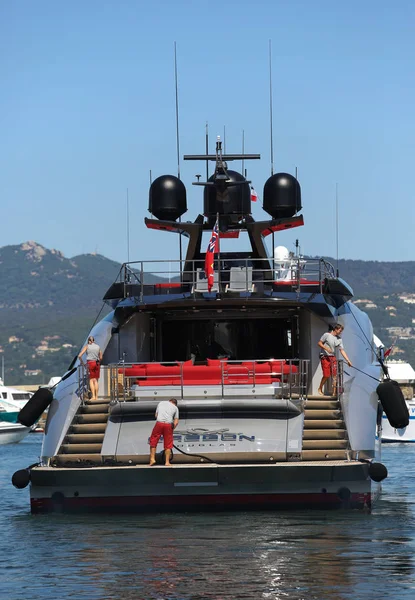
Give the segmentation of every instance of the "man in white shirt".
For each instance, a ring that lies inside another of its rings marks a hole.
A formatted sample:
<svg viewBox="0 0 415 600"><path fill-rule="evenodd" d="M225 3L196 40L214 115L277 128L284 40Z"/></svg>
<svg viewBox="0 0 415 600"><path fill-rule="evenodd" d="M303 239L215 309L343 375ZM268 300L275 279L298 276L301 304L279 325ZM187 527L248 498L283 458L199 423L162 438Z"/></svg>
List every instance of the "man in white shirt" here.
<svg viewBox="0 0 415 600"><path fill-rule="evenodd" d="M157 406L155 416L157 421L152 431L149 442L150 444L150 460L149 465L152 466L157 463L155 457L157 444L161 436L163 436L164 445L165 463L166 466L171 466L170 459L173 446L173 431L177 426L179 422L179 411L177 407L177 401L174 397L167 401L161 401Z"/></svg>

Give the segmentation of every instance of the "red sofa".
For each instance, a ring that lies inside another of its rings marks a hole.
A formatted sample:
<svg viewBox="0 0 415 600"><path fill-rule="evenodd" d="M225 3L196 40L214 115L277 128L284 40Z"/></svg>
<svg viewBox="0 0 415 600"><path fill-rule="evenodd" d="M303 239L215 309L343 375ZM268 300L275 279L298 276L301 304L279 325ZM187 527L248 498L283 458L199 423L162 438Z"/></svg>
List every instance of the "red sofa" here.
<svg viewBox="0 0 415 600"><path fill-rule="evenodd" d="M141 386L152 386L181 385L183 376L183 385L220 385L223 381L224 385L247 384L269 384L286 379L290 375L298 372L298 367L290 364L283 360L271 360L259 363L255 361L241 361L241 363L235 363L217 360L208 360L206 365L193 365L191 361L184 362L182 366L178 363L165 366L159 363L138 364L125 369L120 368L118 373L124 373L126 377L136 378L131 382Z"/></svg>

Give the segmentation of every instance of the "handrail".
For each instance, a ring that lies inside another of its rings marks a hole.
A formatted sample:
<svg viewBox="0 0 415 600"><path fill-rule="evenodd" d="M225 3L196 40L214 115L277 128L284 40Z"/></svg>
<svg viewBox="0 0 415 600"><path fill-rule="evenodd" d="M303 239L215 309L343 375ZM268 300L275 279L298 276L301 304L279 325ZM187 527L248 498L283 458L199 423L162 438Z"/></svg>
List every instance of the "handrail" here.
<svg viewBox="0 0 415 600"><path fill-rule="evenodd" d="M336 390L337 398L339 398L344 392L344 360L338 358L337 363L337 385Z"/></svg>
<svg viewBox="0 0 415 600"><path fill-rule="evenodd" d="M289 288L290 286L298 291L311 286L318 286L321 293L325 278L336 278L334 266L323 258L315 259L305 259L301 257L293 257L286 260L244 258L230 258L224 256L215 259L214 268L217 278L215 282L215 288L220 293L236 291L248 292L269 289L273 289L275 285ZM191 292L194 297L196 293L207 293L208 289L203 260L160 260L150 261L135 261L124 263L117 278L123 285L124 297L130 295L139 296L141 302L147 293L161 293L157 286L165 286L172 293L180 293ZM232 287L232 275L236 275L236 268L244 274L244 286L240 280L235 287ZM128 294L129 286L138 286L140 293L135 292ZM264 264L268 263L270 268L264 268Z"/></svg>
<svg viewBox="0 0 415 600"><path fill-rule="evenodd" d="M80 361L78 368L78 388L77 392L82 404L88 399L89 385L88 368L84 361Z"/></svg>
<svg viewBox="0 0 415 600"><path fill-rule="evenodd" d="M240 387L254 389L262 385L274 388L274 394L283 397L291 397L293 393L307 398L309 377L309 359L259 359L234 360L220 359L215 360L213 364L191 365L186 361L162 362L144 362L128 363L122 362L109 364L110 374L110 396L112 400L121 401L132 399L133 393L145 390L174 388L174 394L183 399L185 395L185 389L189 386L199 386L205 389L214 388L216 395L218 386L221 390L221 396L225 397L225 390ZM168 373L163 373L164 368L168 369ZM128 372L136 368L136 373ZM172 366L178 371L172 372ZM147 373L148 366L152 372ZM154 372L155 367L159 372Z"/></svg>

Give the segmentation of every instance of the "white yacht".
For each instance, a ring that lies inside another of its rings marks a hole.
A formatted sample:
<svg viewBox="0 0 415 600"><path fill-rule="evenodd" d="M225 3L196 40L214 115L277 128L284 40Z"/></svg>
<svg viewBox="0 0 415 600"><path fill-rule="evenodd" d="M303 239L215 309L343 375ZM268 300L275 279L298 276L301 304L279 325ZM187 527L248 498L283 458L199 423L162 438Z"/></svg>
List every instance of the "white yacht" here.
<svg viewBox="0 0 415 600"><path fill-rule="evenodd" d="M26 427L19 423L17 419L19 412L32 396L32 393L5 386L0 377L0 444L6 444L19 442L31 431L31 427Z"/></svg>
<svg viewBox="0 0 415 600"><path fill-rule="evenodd" d="M251 212L250 182L241 174L227 167L231 161L258 159L259 155L223 155L221 140L217 141L215 154L184 156L185 160L198 160L214 165L213 174L204 182L194 182L204 188L203 212L193 222L180 220L187 209L186 187L178 177L167 175L156 178L150 186L149 213L144 224L157 235L174 234L187 241L186 258L134 262L122 266L119 277L103 297L113 310L90 330L103 353L99 385L99 403L88 400L86 374L77 357L52 393L44 389L37 392L18 418L30 425L50 404L39 465L15 473L14 484L21 488L30 483L31 509L33 513L52 511L140 511L228 509L360 508L369 509L387 472L380 460L381 409L376 391L381 370L373 340L373 332L369 317L350 302L354 292L327 261L267 252L266 237L303 224L300 182L285 172L271 175L263 187L263 210L269 214L265 221L255 221ZM337 395L318 396L321 371L317 341L336 321L344 325L343 341L355 369L339 367ZM181 421L174 433L174 465L163 467L161 443L159 447L159 465L149 467L149 438L159 400L177 398ZM222 251L220 241L241 236L247 239L246 250ZM202 235L205 231L211 238L206 253Z"/></svg>

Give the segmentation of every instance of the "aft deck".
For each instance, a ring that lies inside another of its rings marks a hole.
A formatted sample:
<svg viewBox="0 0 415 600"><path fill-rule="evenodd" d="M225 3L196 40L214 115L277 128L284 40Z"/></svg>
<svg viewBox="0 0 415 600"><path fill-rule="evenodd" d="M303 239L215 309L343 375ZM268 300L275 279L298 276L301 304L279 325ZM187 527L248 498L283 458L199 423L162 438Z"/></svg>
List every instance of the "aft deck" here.
<svg viewBox="0 0 415 600"><path fill-rule="evenodd" d="M161 399L178 398L181 418L188 424L209 415L209 422L222 423L222 427L233 421L235 410L245 423L250 419L276 419L285 441L273 450L259 449L255 452L234 448L224 453L214 447L221 441L220 434L214 433L196 435L187 429L175 431L174 464L247 464L254 463L271 464L289 462L348 460L352 458L339 398L308 395L308 360L234 361L221 360L212 365L197 365L182 363L167 365L156 363L109 365L106 369L108 394L94 402L87 399L85 373L80 370L80 389L83 389L83 398L71 425L56 456L51 459L50 464L57 467L118 466L144 465L149 461L145 441L141 451L128 452L131 436L146 437L150 432L156 406ZM234 434L226 434L222 441L229 442Z"/></svg>

